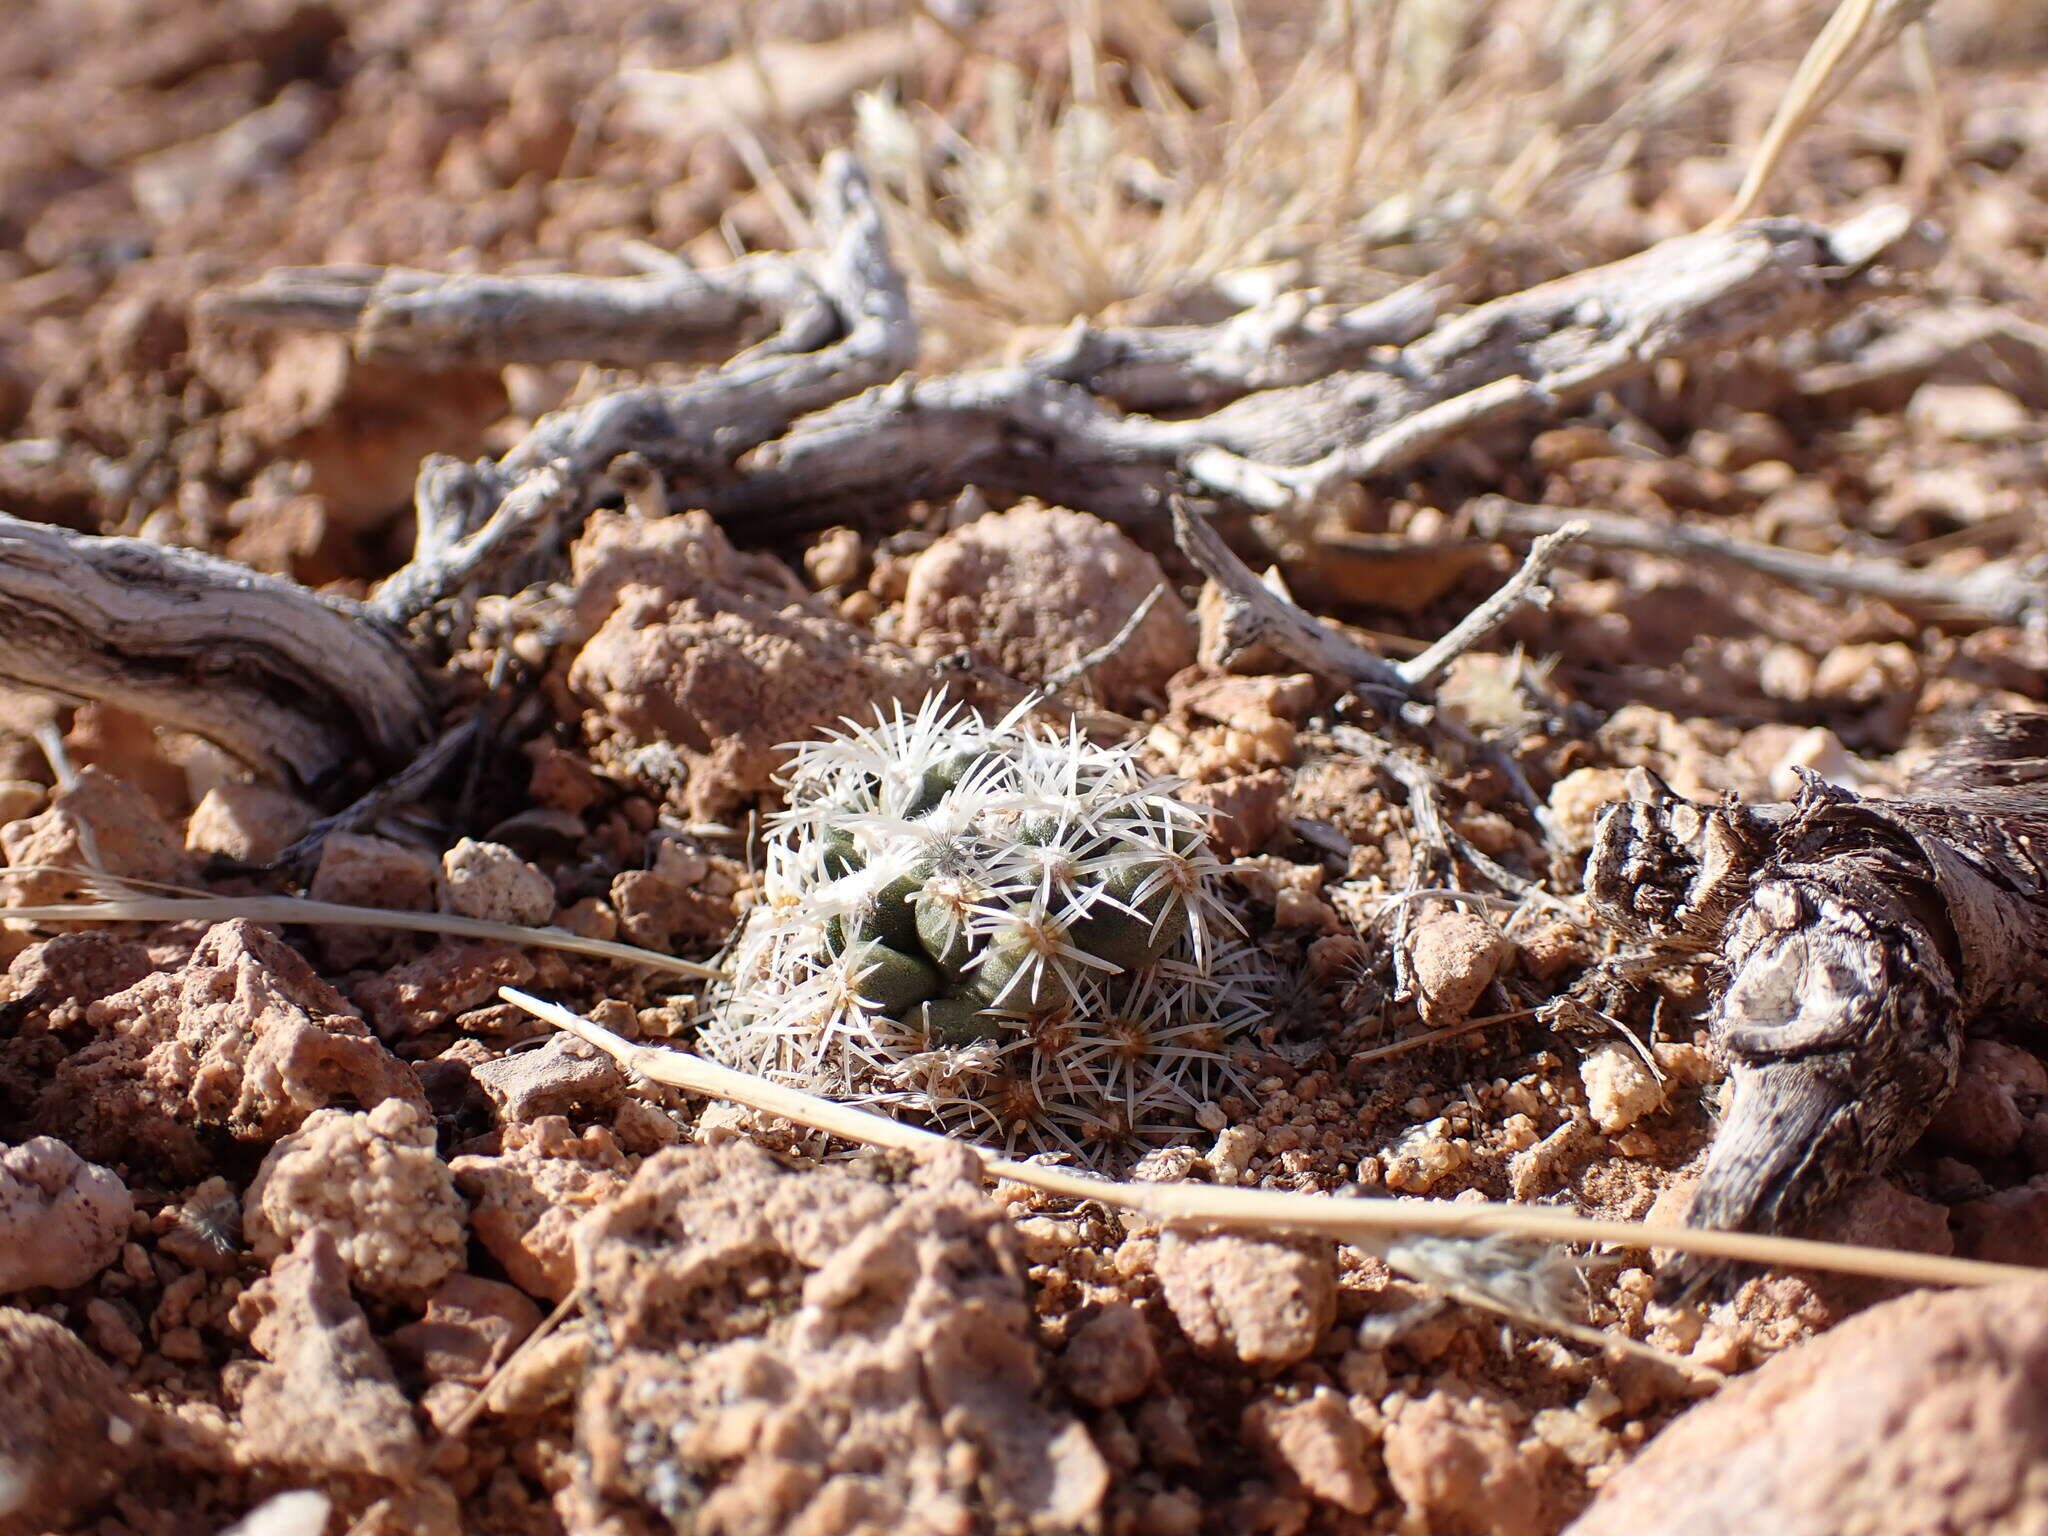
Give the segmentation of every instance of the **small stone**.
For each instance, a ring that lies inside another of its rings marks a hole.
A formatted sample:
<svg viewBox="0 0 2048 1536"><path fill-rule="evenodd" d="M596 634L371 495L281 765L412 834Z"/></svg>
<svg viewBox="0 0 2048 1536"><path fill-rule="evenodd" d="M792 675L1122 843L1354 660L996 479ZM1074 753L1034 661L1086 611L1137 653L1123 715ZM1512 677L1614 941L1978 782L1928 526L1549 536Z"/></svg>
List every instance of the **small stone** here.
<svg viewBox="0 0 2048 1536"><path fill-rule="evenodd" d="M1157 562L1118 528L1086 513L1027 504L976 519L936 540L912 565L903 601L902 632L929 645L965 645L989 664L1025 681L1040 681L1109 642L1153 590L1167 588L1118 652L1092 667L1081 684L1113 709L1129 709L1162 692L1169 678L1195 660L1195 641L1186 612Z"/></svg>
<svg viewBox="0 0 2048 1536"><path fill-rule="evenodd" d="M43 1286L63 1289L84 1284L119 1258L134 1205L125 1183L109 1169L82 1160L66 1143L41 1135L13 1147L0 1146L0 1295Z"/></svg>
<svg viewBox="0 0 2048 1536"><path fill-rule="evenodd" d="M1109 1305L1079 1326L1061 1354L1060 1372L1070 1391L1083 1402L1098 1408L1124 1404L1143 1395L1158 1373L1159 1359L1149 1326L1135 1307L1122 1302Z"/></svg>
<svg viewBox="0 0 2048 1536"><path fill-rule="evenodd" d="M1554 784L1548 798L1548 804L1560 842L1570 852L1590 851L1599 815L1610 805L1628 798L1626 775L1621 769L1586 766L1568 773Z"/></svg>
<svg viewBox="0 0 2048 1536"><path fill-rule="evenodd" d="M806 575L814 588L819 590L848 586L862 577L866 563L865 551L860 534L850 527L835 527L822 531L805 551L803 561Z"/></svg>
<svg viewBox="0 0 2048 1536"><path fill-rule="evenodd" d="M296 795L273 785L238 781L216 785L204 794L188 820L185 837L186 852L198 857L216 856L248 864L267 864L309 829L316 815L314 808Z"/></svg>
<svg viewBox="0 0 2048 1536"><path fill-rule="evenodd" d="M1537 1199L1551 1191L1569 1167L1588 1151L1589 1121L1581 1117L1567 1120L1538 1142L1513 1156L1509 1164L1510 1188L1515 1199L1525 1201Z"/></svg>
<svg viewBox="0 0 2048 1536"><path fill-rule="evenodd" d="M541 1321L540 1311L524 1293L509 1285L465 1274L452 1275L428 1298L423 1318L398 1328L390 1337L391 1346L418 1361L428 1379L482 1386Z"/></svg>
<svg viewBox="0 0 2048 1536"><path fill-rule="evenodd" d="M577 1109L594 1111L608 1109L624 1090L626 1080L611 1057L588 1043L565 1034L555 1034L537 1049L515 1052L473 1067L472 1076L496 1107L501 1122L526 1121L545 1114L564 1114Z"/></svg>
<svg viewBox="0 0 2048 1536"><path fill-rule="evenodd" d="M366 834L338 833L328 836L321 845L321 856L307 891L313 899L348 905L396 908L406 910L432 910L438 871L423 850L382 837Z"/></svg>
<svg viewBox="0 0 2048 1536"><path fill-rule="evenodd" d="M1169 1230L1160 1238L1155 1267L1163 1294L1179 1325L1198 1351L1213 1358L1237 1360L1258 1370L1276 1370L1308 1356L1336 1315L1336 1283L1333 1251L1327 1242L1300 1242L1227 1234L1191 1236Z"/></svg>
<svg viewBox="0 0 2048 1536"><path fill-rule="evenodd" d="M294 1469L399 1479L414 1475L421 1444L418 1429L385 1355L349 1291L348 1270L328 1230L310 1228L233 1307L229 1324L246 1335L266 1363L255 1366L241 1386L241 1451L254 1463L272 1463Z"/></svg>
<svg viewBox="0 0 2048 1536"><path fill-rule="evenodd" d="M313 1113L297 1131L279 1141L264 1160L246 1196L245 1235L258 1258L273 1259L296 1245L302 1234L316 1229L331 1238L353 1284L368 1294L403 1301L422 1297L459 1265L466 1251L465 1212L449 1169L436 1154L433 1122L421 1108L405 1100L389 1099L367 1114L332 1108Z"/></svg>
<svg viewBox="0 0 2048 1536"><path fill-rule="evenodd" d="M1580 1062L1580 1074L1593 1123L1604 1133L1611 1135L1624 1131L1663 1102L1664 1089L1647 1065L1627 1046L1619 1042L1605 1042L1587 1053Z"/></svg>
<svg viewBox="0 0 2048 1536"><path fill-rule="evenodd" d="M594 1130L579 1138L560 1117L544 1117L506 1128L501 1154L459 1156L452 1165L460 1190L472 1200L471 1229L516 1286L532 1296L558 1302L571 1291L575 1278L571 1232L580 1217L614 1197L625 1185L618 1148L606 1131Z"/></svg>
<svg viewBox="0 0 2048 1536"><path fill-rule="evenodd" d="M440 870L424 851L386 838L366 834L338 833L328 836L321 845L320 858L308 886L308 897L341 905L431 911ZM351 970L371 964L394 953L394 936L373 929L353 926L315 927L315 940L324 959L333 970Z"/></svg>
<svg viewBox="0 0 2048 1536"><path fill-rule="evenodd" d="M2048 1175L2040 1175L2021 1185L1962 1203L1954 1212L1954 1223L1959 1247L1965 1256L1986 1261L2032 1266L2048 1266Z"/></svg>
<svg viewBox="0 0 2048 1536"><path fill-rule="evenodd" d="M674 1117L656 1105L639 1098L627 1097L618 1104L611 1121L612 1130L625 1150L633 1154L647 1155L678 1143L683 1138L683 1129Z"/></svg>
<svg viewBox="0 0 2048 1536"><path fill-rule="evenodd" d="M1928 1134L1942 1147L1966 1157L2001 1158L2018 1150L2029 1120L2048 1096L2048 1067L2030 1053L1999 1040L1967 1041L1956 1086L1930 1123Z"/></svg>
<svg viewBox="0 0 2048 1536"><path fill-rule="evenodd" d="M141 1358L143 1347L135 1325L122 1307L102 1297L95 1297L86 1302L85 1320L95 1346L102 1353L130 1366L135 1365Z"/></svg>
<svg viewBox="0 0 2048 1536"><path fill-rule="evenodd" d="M441 909L465 917L522 926L543 926L552 918L557 900L553 883L543 871L522 859L509 847L464 837L442 855Z"/></svg>
<svg viewBox="0 0 2048 1536"><path fill-rule="evenodd" d="M91 930L62 934L25 949L12 960L0 989L14 1013L22 1018L21 1032L24 1036L71 1029L85 1020L89 1004L135 985L153 971L148 951L116 932Z"/></svg>
<svg viewBox="0 0 2048 1536"><path fill-rule="evenodd" d="M1904 412L1909 425L1922 434L1954 442L1988 443L2031 438L2039 434L2026 405L2006 391L1988 384L1930 381L1918 386Z"/></svg>
<svg viewBox="0 0 2048 1536"><path fill-rule="evenodd" d="M1262 1137L1256 1126L1237 1125L1221 1128L1216 1141L1205 1159L1218 1184L1233 1185L1240 1182L1262 1143ZM1223 1117L1218 1109L1217 1118Z"/></svg>
<svg viewBox="0 0 2048 1536"><path fill-rule="evenodd" d="M1302 1402L1261 1401L1252 1405L1245 1415L1246 1437L1275 1470L1291 1477L1313 1496L1358 1516L1372 1511L1379 1499L1370 1442L1363 1427L1349 1412L1340 1393L1322 1387Z"/></svg>
<svg viewBox="0 0 2048 1536"><path fill-rule="evenodd" d="M534 964L526 950L508 942L446 939L416 959L386 973L363 980L354 988L354 998L383 1038L390 1039L437 1029L456 1016L494 999L502 986L522 986L534 976Z"/></svg>
<svg viewBox="0 0 2048 1536"><path fill-rule="evenodd" d="M37 905L67 900L76 895L80 876L62 872L68 869L97 869L106 874L187 887L197 880L197 871L175 834L141 791L97 767L81 768L72 784L58 791L48 808L36 815L0 826L0 850L8 864L19 868L38 867L38 872L9 875L0 885L7 906Z"/></svg>
<svg viewBox="0 0 2048 1536"><path fill-rule="evenodd" d="M1186 785L1180 792L1180 798L1206 812L1207 834L1220 857L1229 859L1251 854L1266 844L1278 830L1286 811L1289 776L1280 770L1270 769L1254 774L1231 777L1218 783Z"/></svg>
<svg viewBox="0 0 2048 1536"><path fill-rule="evenodd" d="M1417 1005L1424 1024L1436 1029L1464 1022L1512 948L1492 924L1471 913L1452 912L1434 916L1418 924L1408 935L1406 946L1418 996Z"/></svg>
<svg viewBox="0 0 2048 1536"><path fill-rule="evenodd" d="M1423 1530L1487 1532L1489 1536L1535 1536L1555 1530L1555 1514L1546 1495L1544 1473L1558 1453L1540 1441L1523 1442L1510 1408L1494 1397L1454 1378L1441 1378L1441 1386L1401 1405L1392 1415L1383 1436L1383 1455L1394 1490L1407 1506L1408 1524Z"/></svg>

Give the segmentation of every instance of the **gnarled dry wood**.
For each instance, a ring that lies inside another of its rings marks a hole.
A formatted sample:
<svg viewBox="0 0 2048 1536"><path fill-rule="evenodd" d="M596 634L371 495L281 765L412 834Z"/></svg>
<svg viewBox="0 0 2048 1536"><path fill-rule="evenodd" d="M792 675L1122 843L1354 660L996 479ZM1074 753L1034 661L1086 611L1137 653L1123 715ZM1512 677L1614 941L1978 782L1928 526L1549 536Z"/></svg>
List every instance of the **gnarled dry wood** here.
<svg viewBox="0 0 2048 1536"><path fill-rule="evenodd" d="M635 452L673 485L716 479L747 449L780 434L794 419L903 371L915 355L916 333L899 274L891 261L878 209L856 162L837 154L823 168L818 219L834 240L814 275L835 321L830 336L790 331L687 384L635 386L542 418L503 461L468 465L436 457L422 466L417 505L419 532L414 558L378 588L371 606L392 620L408 620L489 572L499 591L522 585L515 558L548 540L602 491L601 471L619 454Z"/></svg>
<svg viewBox="0 0 2048 1536"><path fill-rule="evenodd" d="M948 498L970 483L1026 492L1127 523L1157 519L1172 492L1191 487L1228 500L1276 508L1319 496L1350 480L1400 471L1478 427L1554 412L1671 359L1694 357L1825 321L1862 292L1875 262L1923 260L1924 244L1899 210L1880 210L1833 230L1795 220L1765 220L1720 234L1681 237L1636 256L1493 301L1437 327L1377 367L1341 372L1298 386L1259 390L1198 418L1170 421L1123 413L1041 363L886 384L797 422L787 434L758 448L735 477L678 492L723 520L789 531L893 511L911 497Z"/></svg>
<svg viewBox="0 0 2048 1536"><path fill-rule="evenodd" d="M1077 384L1124 409L1149 412L1211 406L1255 391L1304 384L1342 370L1362 368L1381 349L1405 346L1424 334L1468 286L1460 273L1452 272L1422 278L1380 299L1357 306L1316 305L1308 292L1285 292L1215 324L1097 328L1078 321L1051 347L1026 364L1045 379Z"/></svg>
<svg viewBox="0 0 2048 1536"><path fill-rule="evenodd" d="M362 609L211 556L126 538L92 537L0 514L0 682L71 701L103 700L206 737L260 767L313 785L364 754L386 765L401 764L428 735L434 718L427 684L405 642Z"/></svg>

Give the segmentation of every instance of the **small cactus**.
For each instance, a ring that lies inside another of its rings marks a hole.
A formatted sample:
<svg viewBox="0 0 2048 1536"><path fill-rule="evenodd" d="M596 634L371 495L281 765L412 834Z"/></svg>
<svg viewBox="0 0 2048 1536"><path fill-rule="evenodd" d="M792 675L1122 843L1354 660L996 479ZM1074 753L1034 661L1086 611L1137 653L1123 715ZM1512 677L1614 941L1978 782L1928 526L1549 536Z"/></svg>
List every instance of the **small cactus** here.
<svg viewBox="0 0 2048 1536"><path fill-rule="evenodd" d="M763 893L738 942L728 987L701 1044L714 1058L817 1093L918 1109L974 1136L1069 1150L1085 1156L1186 1130L1197 1109L1236 1080L1225 1052L1230 1038L1263 1014L1262 974L1216 890L1221 866L1207 847L1198 813L1137 765L1132 753L1026 725L1021 708L996 723L930 698L912 715L903 711L799 747L784 779L789 806L771 821Z"/></svg>

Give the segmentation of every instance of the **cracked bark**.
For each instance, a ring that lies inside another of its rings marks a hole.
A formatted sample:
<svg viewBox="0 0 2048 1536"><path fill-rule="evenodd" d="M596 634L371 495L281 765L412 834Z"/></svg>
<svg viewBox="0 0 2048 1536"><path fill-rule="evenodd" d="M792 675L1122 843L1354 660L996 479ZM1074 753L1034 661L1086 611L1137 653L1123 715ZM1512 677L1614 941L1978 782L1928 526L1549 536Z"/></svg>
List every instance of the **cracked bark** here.
<svg viewBox="0 0 2048 1536"><path fill-rule="evenodd" d="M1601 817L1585 885L1595 911L1653 951L1698 955L1718 950L1727 978L1708 1027L1732 1085L1689 1218L1697 1226L1770 1232L1797 1228L1859 1176L1881 1172L1920 1135L1953 1087L1965 1028L1984 1017L2038 1015L2048 991L2048 714L1988 718L1903 800L1867 800L1808 775L1799 800L1779 807L1699 806L1651 785ZM1666 1289L1682 1294L1717 1276L1718 1266L1682 1261L1663 1276Z"/></svg>

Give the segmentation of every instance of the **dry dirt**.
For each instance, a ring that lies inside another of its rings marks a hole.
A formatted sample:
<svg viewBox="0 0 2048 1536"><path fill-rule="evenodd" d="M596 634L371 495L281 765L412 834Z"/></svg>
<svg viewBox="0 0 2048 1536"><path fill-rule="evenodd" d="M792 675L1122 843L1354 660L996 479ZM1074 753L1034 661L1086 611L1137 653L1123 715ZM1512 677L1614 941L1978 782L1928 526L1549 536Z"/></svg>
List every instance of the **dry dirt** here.
<svg viewBox="0 0 2048 1536"><path fill-rule="evenodd" d="M0 927L0 1533L221 1531L276 1493L320 1489L340 1529L433 1532L1240 1531L1550 1536L1693 1400L1682 1378L1454 1308L1361 1335L1423 1294L1353 1250L1167 1232L1047 1198L979 1194L958 1165L749 1147L730 1111L637 1083L495 998L524 984L646 1041L688 1043L697 995L660 977L492 942L237 922ZM1614 1025L1530 1020L1607 949L1569 904L1379 909L1411 879L1415 834L1397 787L1339 747L1334 689L1283 667L1226 673L1196 643L1200 588L1164 533L1029 508L948 532L971 509L912 504L891 522L764 546L697 513L652 525L600 512L565 557L565 591L485 754L444 793L326 845L310 895L561 926L710 959L753 898L746 818L771 804L778 745L940 679L995 707L1108 637L1162 574L1174 590L1102 678L1094 702L1206 808L1255 935L1290 980L1215 1128L1143 1159L1136 1176L1420 1198L1544 1200L1610 1218L1676 1213L1713 1122L1701 976L1660 976ZM8 17L0 94L0 510L88 532L137 533L358 595L405 559L419 458L502 451L538 413L597 383L560 364L422 374L354 359L341 338L234 331L194 312L208 287L312 262L620 272L635 239L713 262L802 243L752 169L846 140L852 90L882 80L974 135L1005 54L1053 101L1081 67L1059 7L1019 6L909 49L806 59L803 90L744 121L635 126L609 85L623 61L696 69L746 43L817 42L903 22L888 0L769 0L738 11L701 0L38 1ZM1827 340L1799 336L1644 380L1541 432L1464 445L1344 508L1345 524L1272 540L1296 596L1397 658L1420 650L1512 569L1460 516L1477 491L1689 522L1802 551L1900 557L1942 572L2048 555L2039 506L2048 475L2048 28L2021 6L1945 10L1922 79L1906 56L1881 62L1797 152L1774 204L1832 219L1878 199L1921 198L1950 245L1912 294ZM1782 798L1800 766L1879 793L1978 711L2048 702L2048 645L2036 631L1787 588L1691 560L1591 553L1451 676L1442 706L1512 748L1557 815L1560 868L1483 769L1446 780L1451 821L1477 849L1569 893L1594 813L1642 763L1689 795ZM1798 54L1820 12L1766 5L1709 82L1606 156L1519 196L1502 143L1454 146L1495 201L1434 185L1382 239L1348 225L1341 259L1263 249L1173 282L1104 269L1093 296L1125 319L1213 319L1217 266L1267 264L1360 298L1460 256L1494 293L1694 227L1719 208ZM327 807L114 709L14 707L0 736L0 844L10 865L76 864L233 894L302 888L220 862L268 859ZM2048 1035L2022 1020L1972 1047L1955 1101L1898 1170L1856 1192L1821 1236L2048 1265ZM1660 1308L1647 1267L1592 1269L1588 1319L1730 1373L1746 1371L1885 1298L1885 1286L1779 1272L1701 1308ZM994 354L997 329L1063 321L1047 255L1004 247L986 281L910 255L934 363ZM2013 317L1993 340L1883 362L1900 319L1979 304ZM1303 6L1241 9L1245 69L1271 93L1304 45ZM1198 30L1209 8L1152 4L1104 25L1101 50L1127 83L1162 28ZM1643 110L1655 61L1618 55L1557 121ZM1539 33L1530 6L1477 10L1460 70L1482 75ZM449 1445L438 1443L545 1310L580 1288L580 1305ZM1515 1016L1426 1049L1367 1057L1428 1028ZM1417 51L1467 8L1407 6ZM64 788L32 737L47 723L78 776ZM7 905L45 900L51 876L12 875ZM456 663L483 691L495 661L483 640ZM1584 6L1587 29L1646 9ZM1661 1085L1616 1031L1648 1041Z"/></svg>

